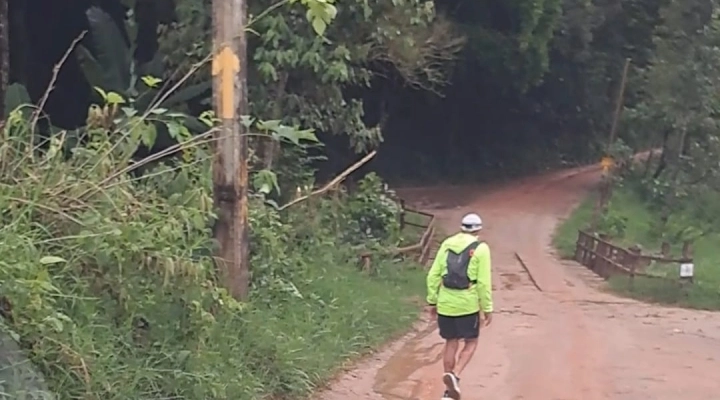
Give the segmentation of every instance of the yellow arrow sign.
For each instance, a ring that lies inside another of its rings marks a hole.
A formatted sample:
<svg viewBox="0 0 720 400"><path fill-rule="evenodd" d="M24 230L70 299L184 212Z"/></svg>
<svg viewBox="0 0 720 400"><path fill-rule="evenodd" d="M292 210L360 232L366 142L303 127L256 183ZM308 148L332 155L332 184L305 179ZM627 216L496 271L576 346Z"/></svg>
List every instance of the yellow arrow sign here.
<svg viewBox="0 0 720 400"><path fill-rule="evenodd" d="M235 117L234 92L234 75L240 71L240 62L238 57L230 46L225 45L215 55L212 61L212 76L219 76L219 84L215 87L218 90L217 97L220 103L218 107L220 118L225 119L231 119Z"/></svg>

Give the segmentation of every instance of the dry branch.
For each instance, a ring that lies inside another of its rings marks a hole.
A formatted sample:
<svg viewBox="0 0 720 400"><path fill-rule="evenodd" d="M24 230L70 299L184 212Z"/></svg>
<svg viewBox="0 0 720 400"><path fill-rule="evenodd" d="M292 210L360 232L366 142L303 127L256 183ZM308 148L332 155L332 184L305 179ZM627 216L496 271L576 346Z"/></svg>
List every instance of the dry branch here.
<svg viewBox="0 0 720 400"><path fill-rule="evenodd" d="M352 173L368 162L376 155L377 151L375 150L370 153L354 164L346 169L335 178L321 188L314 191L309 194L300 197L286 204L279 208L281 211L308 199L311 197L325 193L343 181Z"/></svg>

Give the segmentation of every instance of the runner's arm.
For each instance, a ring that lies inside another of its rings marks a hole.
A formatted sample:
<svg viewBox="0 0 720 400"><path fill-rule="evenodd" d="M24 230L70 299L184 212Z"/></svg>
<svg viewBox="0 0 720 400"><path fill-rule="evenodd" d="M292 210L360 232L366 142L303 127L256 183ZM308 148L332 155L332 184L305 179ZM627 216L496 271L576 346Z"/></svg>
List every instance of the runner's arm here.
<svg viewBox="0 0 720 400"><path fill-rule="evenodd" d="M429 305L437 305L438 294L442 281L442 274L445 267L444 263L445 259L441 255L446 253L446 247L445 243L442 243L436 254L436 256L426 278L427 292L427 296L426 300Z"/></svg>
<svg viewBox="0 0 720 400"><path fill-rule="evenodd" d="M491 259L490 248L486 243L482 243L476 250L473 259L477 273L477 281L476 288L480 302L481 309L485 313L493 312L492 276Z"/></svg>

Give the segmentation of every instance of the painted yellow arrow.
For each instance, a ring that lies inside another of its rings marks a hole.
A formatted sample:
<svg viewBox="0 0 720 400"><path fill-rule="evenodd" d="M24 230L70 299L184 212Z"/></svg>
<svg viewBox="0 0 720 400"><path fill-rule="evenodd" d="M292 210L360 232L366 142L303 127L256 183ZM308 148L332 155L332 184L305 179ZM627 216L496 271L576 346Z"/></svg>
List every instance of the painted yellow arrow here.
<svg viewBox="0 0 720 400"><path fill-rule="evenodd" d="M234 94L234 75L240 71L240 61L238 57L230 46L225 45L215 55L212 61L212 76L220 76L219 84L215 87L218 92L217 96L220 103L218 108L221 119L232 119L235 117Z"/></svg>

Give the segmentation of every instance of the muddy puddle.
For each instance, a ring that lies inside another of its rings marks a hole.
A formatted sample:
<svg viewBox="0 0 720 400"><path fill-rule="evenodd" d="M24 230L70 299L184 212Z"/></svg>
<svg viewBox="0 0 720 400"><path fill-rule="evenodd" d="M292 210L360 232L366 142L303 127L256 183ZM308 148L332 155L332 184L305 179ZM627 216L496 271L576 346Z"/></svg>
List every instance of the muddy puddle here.
<svg viewBox="0 0 720 400"><path fill-rule="evenodd" d="M390 357L383 367L379 369L375 379L373 390L385 400L418 400L425 382L414 376L420 370L435 364L441 360L442 356L441 348L444 343L430 340L436 334L435 323L429 323L426 327L406 341L400 349Z"/></svg>

